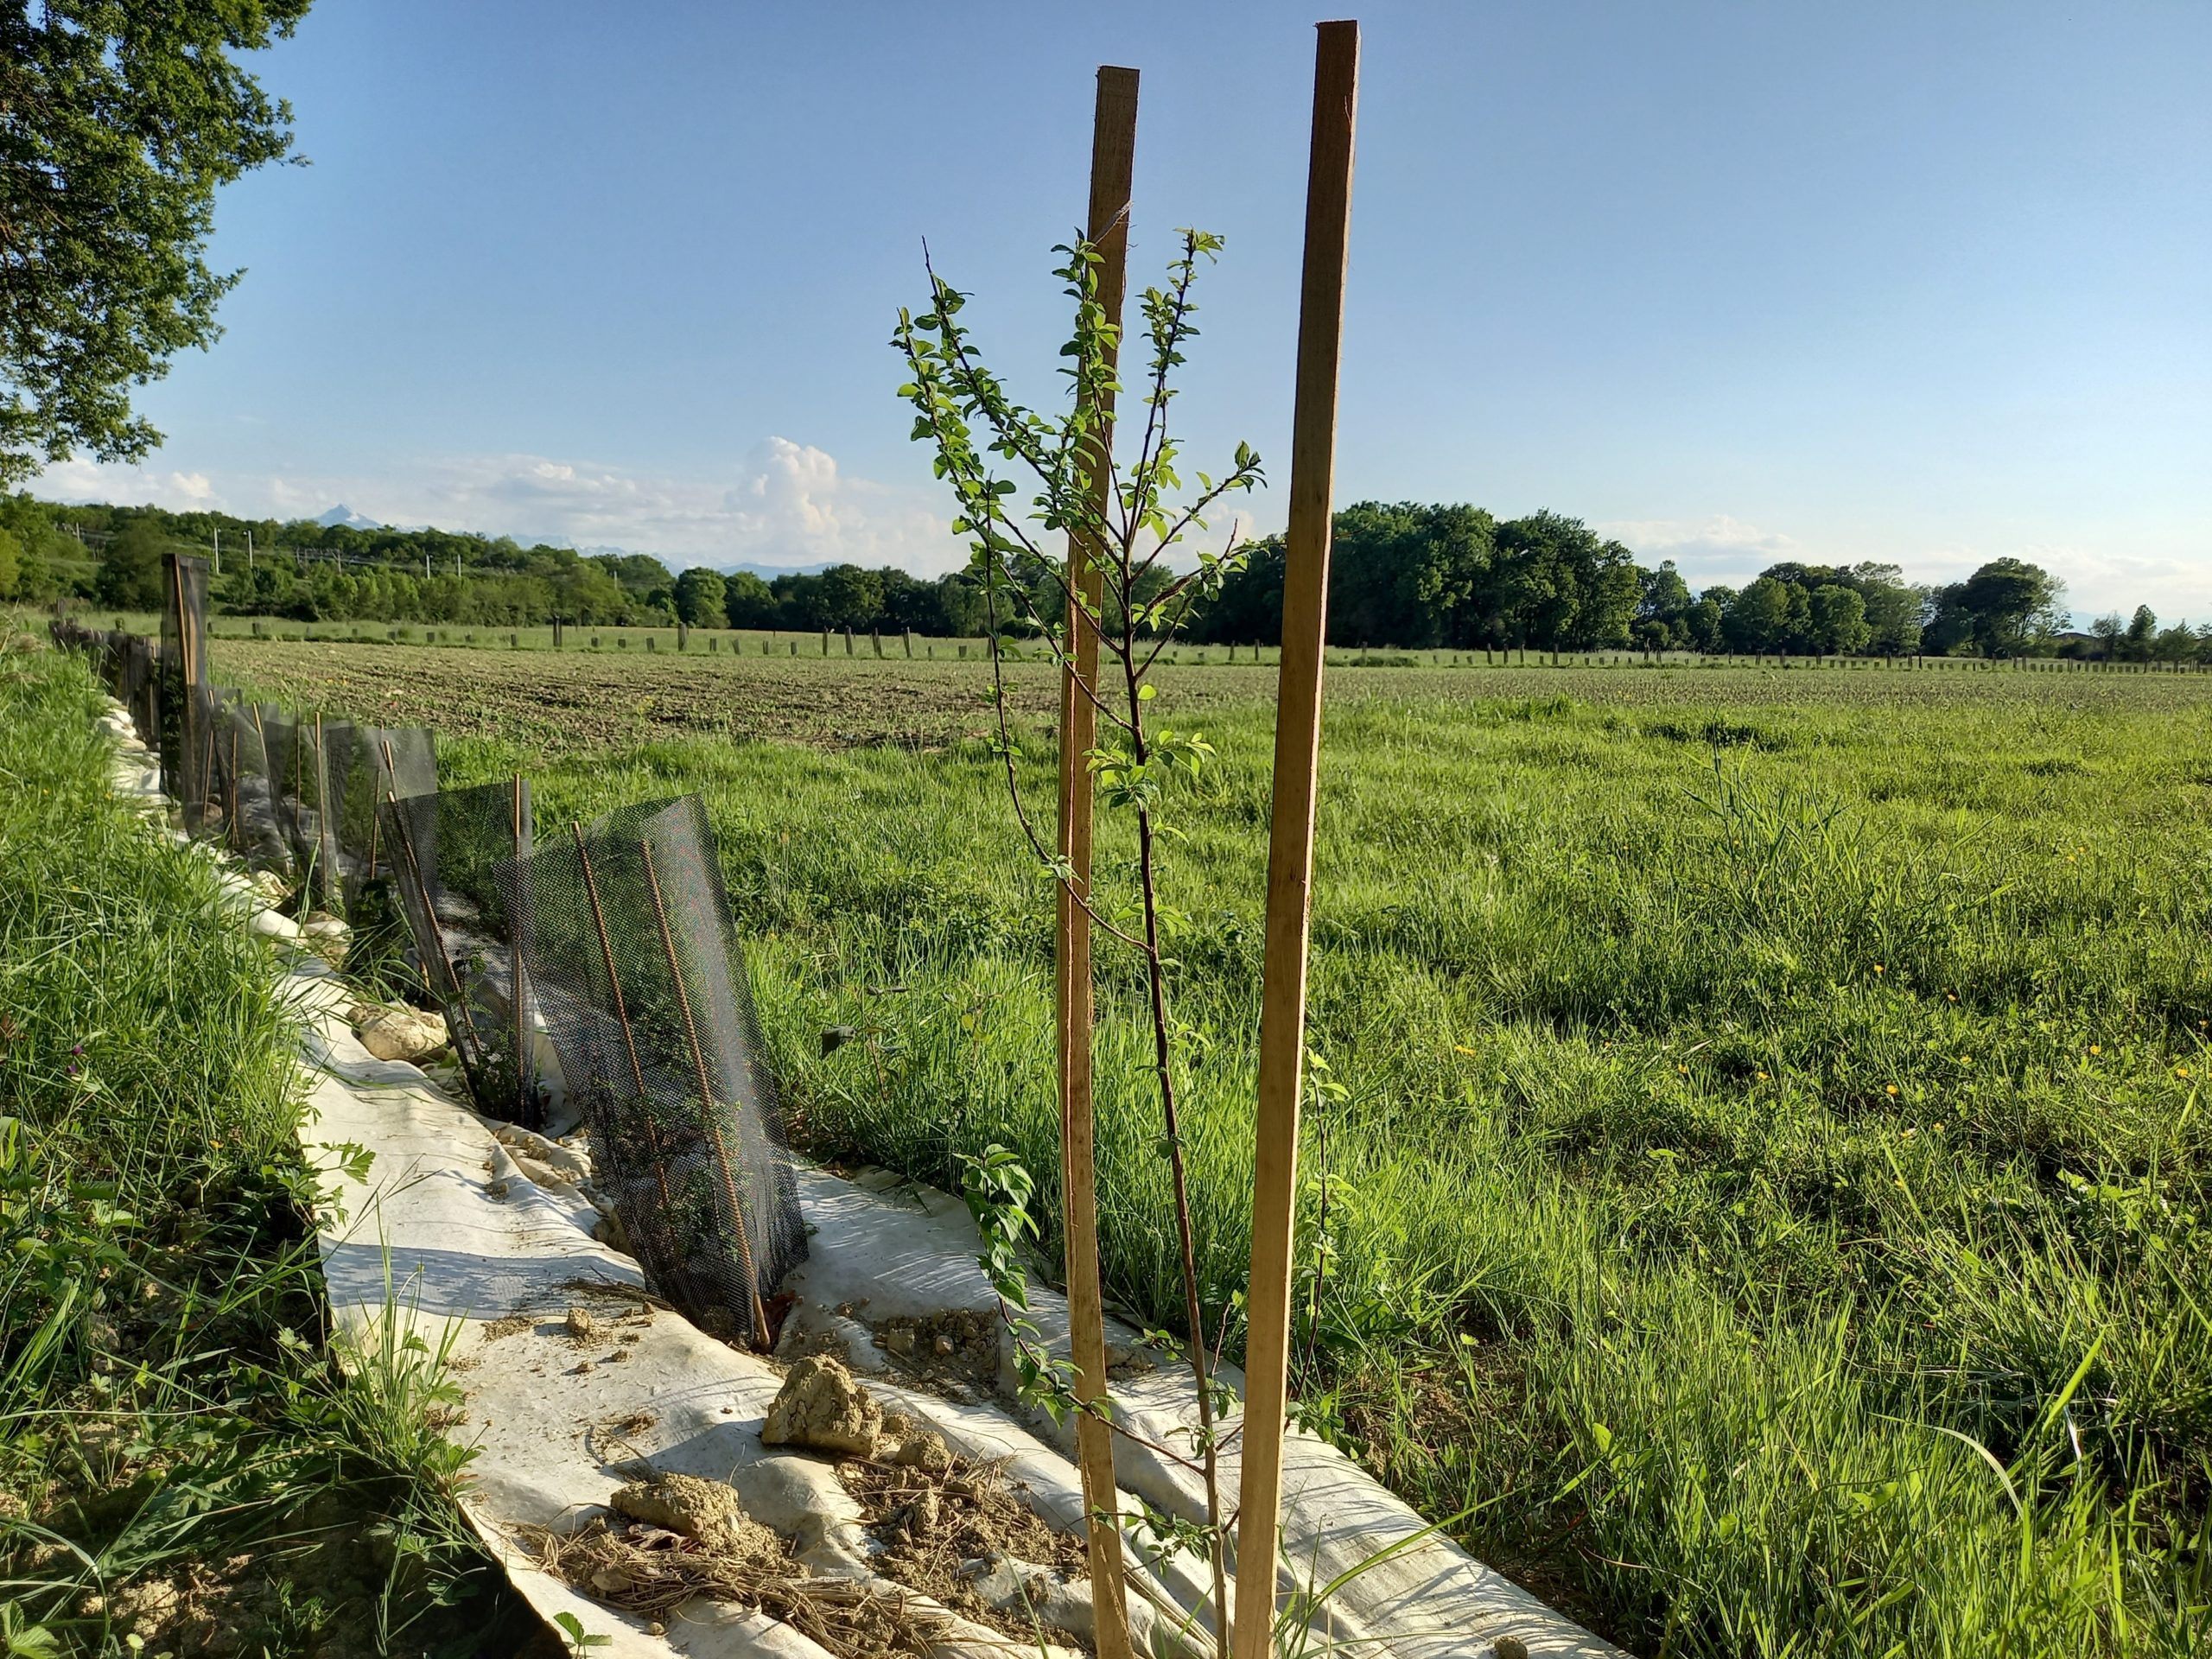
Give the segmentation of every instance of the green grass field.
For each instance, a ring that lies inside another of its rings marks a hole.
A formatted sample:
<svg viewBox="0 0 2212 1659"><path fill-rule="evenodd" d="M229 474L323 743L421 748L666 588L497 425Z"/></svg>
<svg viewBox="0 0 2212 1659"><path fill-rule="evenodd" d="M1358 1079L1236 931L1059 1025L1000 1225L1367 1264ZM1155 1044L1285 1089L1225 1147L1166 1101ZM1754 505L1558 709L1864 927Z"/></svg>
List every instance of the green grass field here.
<svg viewBox="0 0 2212 1659"><path fill-rule="evenodd" d="M443 1440L433 1414L445 1401L432 1356L397 1348L353 1355L350 1376L334 1364L308 1209L318 1192L296 1140L302 1101L270 961L251 937L218 916L212 863L163 840L110 793L93 682L83 664L55 654L0 649L0 1652L11 1656L313 1653L335 1659L524 1651L537 1625L465 1529L452 1497L466 1459Z"/></svg>
<svg viewBox="0 0 2212 1659"><path fill-rule="evenodd" d="M2212 1007L2212 678L1944 671L1466 669L1350 667L1332 679L1318 852L1311 1043L1348 1094L1309 1117L1297 1380L1306 1414L1479 1553L1643 1654L2201 1654L2212 1641L2212 1255L2203 1228L2212 1143L2201 1096ZM959 1155L1000 1141L1020 1149L1051 1196L1054 1148L1047 887L1029 874L984 728L983 666L224 644L216 675L336 710L439 727L449 779L532 772L542 818L697 790L713 814L778 1071L808 1144L951 1183ZM1209 779L1171 804L1181 832L1166 872L1206 1279L1217 1303L1238 1288L1246 1238L1273 676L1223 664L1170 670L1159 707L1218 748ZM1144 1085L1147 1035L1131 967L1102 945L1100 1077L1108 1274L1121 1302L1164 1324L1179 1307L1167 1186ZM1050 806L1049 669L1014 675L1030 798ZM1126 886L1129 838L1108 823L1103 879Z"/></svg>

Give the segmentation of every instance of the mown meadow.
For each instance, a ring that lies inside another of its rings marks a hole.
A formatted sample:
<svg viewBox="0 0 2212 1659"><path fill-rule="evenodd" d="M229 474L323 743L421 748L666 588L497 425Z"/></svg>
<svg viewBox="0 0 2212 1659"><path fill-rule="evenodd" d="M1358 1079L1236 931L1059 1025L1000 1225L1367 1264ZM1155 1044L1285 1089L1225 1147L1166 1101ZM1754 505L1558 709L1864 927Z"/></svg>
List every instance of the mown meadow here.
<svg viewBox="0 0 2212 1659"><path fill-rule="evenodd" d="M1310 1042L1327 1070L1307 1120L1298 1387L1305 1415L1491 1560L1642 1654L2197 1654L2212 1645L2212 1257L2204 1228L2212 1141L2202 1096L2212 1010L2212 689L2189 679L1779 671L1363 671L1336 677L1325 742ZM542 821L697 790L713 815L778 1072L810 1148L955 1184L960 1158L998 1141L1022 1153L1051 1205L1054 1150L1049 892L1020 845L1000 760L963 716L914 741L790 742L757 718L665 734L641 726L564 741L543 723L565 694L544 659L454 653L450 671L502 682L513 716L444 743L449 778L532 772ZM1217 758L1168 808L1178 833L1166 872L1205 1274L1217 1302L1235 1296L1244 1255L1271 723L1266 674L1217 668L1169 674L1160 706L1203 729ZM1166 1175L1143 1080L1149 1045L1133 971L1101 946L1102 1192L1111 1293L1148 1322L1171 1323L1179 1301ZM472 729L450 690L397 683L389 649L334 651L290 689L381 717ZM1052 797L1043 682L1017 691L1020 772L1035 802ZM1101 868L1125 883L1128 842L1109 822ZM253 680L256 647L226 645L219 676ZM670 699L696 665L659 663Z"/></svg>

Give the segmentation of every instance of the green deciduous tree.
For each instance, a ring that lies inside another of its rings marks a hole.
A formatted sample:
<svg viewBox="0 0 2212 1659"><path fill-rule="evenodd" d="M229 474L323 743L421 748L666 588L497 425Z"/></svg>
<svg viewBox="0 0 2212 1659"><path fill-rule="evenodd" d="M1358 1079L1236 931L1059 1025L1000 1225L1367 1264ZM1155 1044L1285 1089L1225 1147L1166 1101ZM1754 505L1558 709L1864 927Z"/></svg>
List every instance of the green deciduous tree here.
<svg viewBox="0 0 2212 1659"><path fill-rule="evenodd" d="M881 574L850 563L835 565L822 573L817 594L819 626L863 630L877 625L883 608L885 584Z"/></svg>
<svg viewBox="0 0 2212 1659"><path fill-rule="evenodd" d="M596 560L574 565L554 578L552 585L554 608L563 619L585 626L613 624L625 615L630 598L617 578Z"/></svg>
<svg viewBox="0 0 2212 1659"><path fill-rule="evenodd" d="M724 578L724 609L728 626L755 630L777 626L777 603L766 581L750 570L728 573Z"/></svg>
<svg viewBox="0 0 2212 1659"><path fill-rule="evenodd" d="M1964 582L1942 588L1936 597L1935 615L1929 630L1939 651L1955 651L1963 646L1986 656L2016 656L2042 645L2052 633L2065 626L2063 584L2037 565L2007 556L1985 563Z"/></svg>
<svg viewBox="0 0 2212 1659"><path fill-rule="evenodd" d="M25 0L0 7L0 482L18 480L81 448L103 460L139 460L161 436L130 405L130 387L162 376L174 353L216 338L215 308L240 275L215 273L204 260L217 187L289 154L290 109L269 97L235 58L291 33L309 0L220 0L219 3L149 4L130 0Z"/></svg>
<svg viewBox="0 0 2212 1659"><path fill-rule="evenodd" d="M1840 583L1827 583L1813 588L1809 596L1809 629L1812 649L1825 654L1853 656L1864 649L1872 635L1866 621L1865 599L1859 591Z"/></svg>
<svg viewBox="0 0 2212 1659"><path fill-rule="evenodd" d="M142 518L132 520L116 531L103 550L94 585L94 595L103 606L119 610L156 610L162 606L162 558L173 543L155 521Z"/></svg>
<svg viewBox="0 0 2212 1659"><path fill-rule="evenodd" d="M1502 641L1566 651L1626 646L1641 589L1639 574L1628 549L1616 541L1602 540L1581 521L1548 510L1497 525L1492 575L1493 609Z"/></svg>
<svg viewBox="0 0 2212 1659"><path fill-rule="evenodd" d="M727 620L725 580L721 573L700 566L683 570L674 587L676 613L682 621L692 626L721 627Z"/></svg>
<svg viewBox="0 0 2212 1659"><path fill-rule="evenodd" d="M2148 605L2139 605L2132 616L2125 635L2125 650L2130 659L2141 660L2150 657L2158 631L2158 623L2156 614Z"/></svg>
<svg viewBox="0 0 2212 1659"><path fill-rule="evenodd" d="M1723 625L1724 636L1731 651L1760 653L1786 649L1790 637L1789 586L1770 575L1761 575L1747 586L1729 606Z"/></svg>
<svg viewBox="0 0 2212 1659"><path fill-rule="evenodd" d="M1923 621L1928 598L1925 590L1907 584L1898 566L1867 561L1854 567L1847 574L1862 597L1869 636L1866 648L1885 656L1912 655L1921 649Z"/></svg>
<svg viewBox="0 0 2212 1659"><path fill-rule="evenodd" d="M1640 573L1640 593L1636 615L1637 643L1659 650L1691 644L1688 614L1694 603L1689 588L1671 560L1662 562L1656 569Z"/></svg>

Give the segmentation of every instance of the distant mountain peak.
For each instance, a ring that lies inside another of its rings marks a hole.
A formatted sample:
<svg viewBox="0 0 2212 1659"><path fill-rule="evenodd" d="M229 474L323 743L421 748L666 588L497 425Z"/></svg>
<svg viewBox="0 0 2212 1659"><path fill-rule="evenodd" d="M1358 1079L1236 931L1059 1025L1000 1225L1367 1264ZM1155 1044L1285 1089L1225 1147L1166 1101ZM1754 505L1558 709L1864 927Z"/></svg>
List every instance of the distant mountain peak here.
<svg viewBox="0 0 2212 1659"><path fill-rule="evenodd" d="M358 512L341 503L327 511L314 521L325 527L340 526L359 530L375 530L385 527L379 522Z"/></svg>

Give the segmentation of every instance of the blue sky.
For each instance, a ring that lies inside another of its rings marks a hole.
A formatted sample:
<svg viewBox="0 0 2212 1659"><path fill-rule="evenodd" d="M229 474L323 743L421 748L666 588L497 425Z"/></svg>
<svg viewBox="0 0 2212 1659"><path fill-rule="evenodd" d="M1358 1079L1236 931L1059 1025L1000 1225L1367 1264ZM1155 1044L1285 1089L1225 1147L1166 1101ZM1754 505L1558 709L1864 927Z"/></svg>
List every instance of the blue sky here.
<svg viewBox="0 0 2212 1659"><path fill-rule="evenodd" d="M187 356L142 401L169 441L143 468L55 467L43 493L310 516L340 500L378 518L616 544L709 563L893 562L935 571L958 560L901 404L888 334L896 306L919 298L925 235L1000 365L1039 397L1049 395L1061 306L1047 270L1084 203L1093 72L1103 61L1143 70L1132 271L1155 273L1185 223L1225 235L1179 412L1196 466L1246 437L1274 464L1256 524L1277 527L1284 499L1313 12L1278 4L606 5L321 0L294 40L259 60L267 84L292 99L305 167L264 170L224 194L214 258L247 270L213 353ZM1339 497L1472 500L1506 516L1547 505L1588 519L1702 582L1740 579L1776 559L1890 559L1934 580L2007 553L2044 562L2084 612L2139 602L2212 620L2212 5L1587 3L1367 5L1338 470Z"/></svg>

